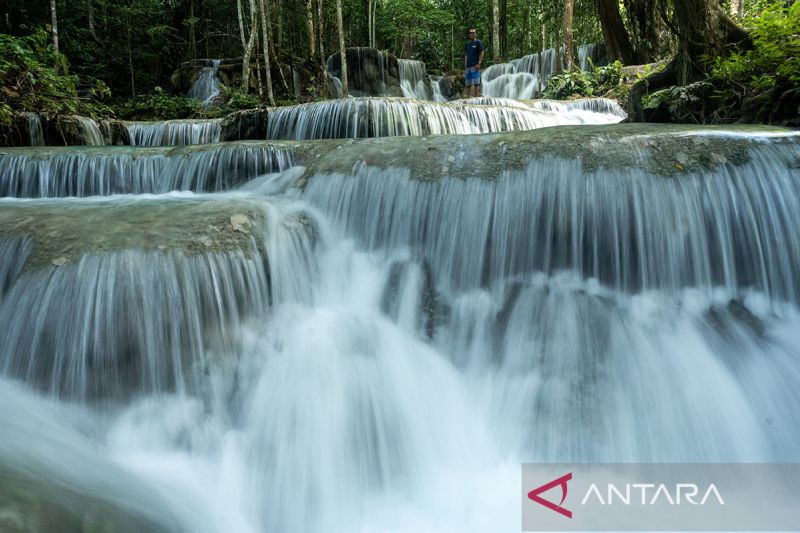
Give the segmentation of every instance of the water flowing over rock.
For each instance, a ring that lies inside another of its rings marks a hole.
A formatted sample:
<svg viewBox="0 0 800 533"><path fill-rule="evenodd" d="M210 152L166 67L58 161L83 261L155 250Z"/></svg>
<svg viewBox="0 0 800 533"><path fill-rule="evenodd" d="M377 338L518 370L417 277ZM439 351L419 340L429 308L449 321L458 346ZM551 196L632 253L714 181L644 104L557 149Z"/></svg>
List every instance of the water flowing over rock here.
<svg viewBox="0 0 800 533"><path fill-rule="evenodd" d="M87 196L134 193L162 193L176 190L217 191L229 189L262 174L284 170L291 166L291 156L288 151L267 146L237 146L217 145L201 151L186 149L173 150L117 148L113 150L84 151L64 150L45 150L28 153L13 152L0 155L0 197L44 197Z"/></svg>
<svg viewBox="0 0 800 533"><path fill-rule="evenodd" d="M28 115L28 129L30 142L29 146L44 146L45 142L42 127L41 120L38 115L32 113Z"/></svg>
<svg viewBox="0 0 800 533"><path fill-rule="evenodd" d="M221 132L221 119L205 119L201 120L182 120L147 122L125 122L129 133L130 144L134 146L171 146L205 144L219 141Z"/></svg>
<svg viewBox="0 0 800 533"><path fill-rule="evenodd" d="M490 66L482 74L482 84L481 91L484 96L518 99L526 99L535 98L540 95L546 85L548 80L556 71L556 56L555 49L551 48L538 53L527 55L509 62ZM563 62L563 55L560 56Z"/></svg>
<svg viewBox="0 0 800 533"><path fill-rule="evenodd" d="M319 102L277 109L269 115L267 139L298 139L357 138L397 136L417 136L443 134L465 134L528 130L549 126L568 124L598 124L619 122L623 116L601 113L558 113L537 109L525 104L515 105L496 100L491 104L463 102L438 103L400 99L360 98Z"/></svg>
<svg viewBox="0 0 800 533"><path fill-rule="evenodd" d="M349 91L351 96L402 96L398 59L393 55L376 49L364 47L352 47L346 49L346 55ZM338 86L341 87L341 62L340 55L338 52L327 57L326 68L330 76L338 81ZM342 95L340 90L337 95Z"/></svg>
<svg viewBox="0 0 800 533"><path fill-rule="evenodd" d="M214 59L210 67L206 67L199 72L188 92L187 96L191 98L196 98L202 101L205 108L212 104L214 99L220 94L220 81L217 74L222 60Z"/></svg>
<svg viewBox="0 0 800 533"><path fill-rule="evenodd" d="M613 124L557 127L467 135L297 140L358 131L350 118L370 106L396 106L408 132L419 133L451 119L425 122L411 114L453 113L467 124L489 128L518 116L596 115L593 104L481 99L456 105L402 100L346 99L337 115L322 105L284 117L279 130L291 138L175 148L29 148L0 150L0 168L64 179L69 157L86 156L80 174L106 183L119 166L132 174L185 158L189 170L168 174L174 185L205 172L182 192L90 198L0 199L0 510L0 528L10 515L33 525L30 498L40 503L35 509L61 519L43 533L69 533L77 513L116 532L266 533L272 531L519 531L520 462L800 462L800 164L800 134L775 128ZM403 130L358 114L366 133ZM290 166L280 171L271 154L291 154ZM299 123L318 113L320 127ZM331 127L331 115L350 125ZM223 152L230 163L213 166Z"/></svg>
<svg viewBox="0 0 800 533"><path fill-rule="evenodd" d="M405 59L398 59L401 84L401 88L404 97L413 98L424 100L433 100L433 91L431 79L426 72L425 63L420 61Z"/></svg>
<svg viewBox="0 0 800 533"><path fill-rule="evenodd" d="M585 44L578 47L578 66L584 71L588 71L592 70L592 67L600 67L608 64L608 58L604 44L600 43L591 43L589 44Z"/></svg>

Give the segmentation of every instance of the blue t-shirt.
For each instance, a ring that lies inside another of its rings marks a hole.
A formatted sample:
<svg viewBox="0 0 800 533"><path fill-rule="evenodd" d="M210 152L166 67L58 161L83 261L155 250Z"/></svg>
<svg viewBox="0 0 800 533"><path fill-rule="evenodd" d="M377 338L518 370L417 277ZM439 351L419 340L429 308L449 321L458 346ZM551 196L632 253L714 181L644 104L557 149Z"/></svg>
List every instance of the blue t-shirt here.
<svg viewBox="0 0 800 533"><path fill-rule="evenodd" d="M477 39L473 41L468 41L465 46L465 54L467 58L467 67L473 67L480 62L480 55L484 48L482 42Z"/></svg>

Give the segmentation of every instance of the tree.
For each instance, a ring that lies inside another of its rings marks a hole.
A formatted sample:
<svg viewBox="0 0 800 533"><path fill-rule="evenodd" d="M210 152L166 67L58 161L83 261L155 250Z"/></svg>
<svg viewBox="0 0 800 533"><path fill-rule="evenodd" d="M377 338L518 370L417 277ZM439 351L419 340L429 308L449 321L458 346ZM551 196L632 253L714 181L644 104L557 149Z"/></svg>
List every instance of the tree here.
<svg viewBox="0 0 800 533"><path fill-rule="evenodd" d="M598 13L607 53L612 61L619 60L628 65L636 64L635 55L630 40L619 11L619 5L617 0L597 0Z"/></svg>
<svg viewBox="0 0 800 533"><path fill-rule="evenodd" d="M672 85L687 85L704 77L710 67L704 58L724 55L728 47L745 48L750 46L748 33L739 27L726 14L717 0L674 0L674 14L671 20L664 14L664 18L672 33L676 36L678 44L676 54L663 70L647 77L640 81L631 89L628 105L629 115L635 120L640 121L644 119L641 104L642 97L648 93Z"/></svg>
<svg viewBox="0 0 800 533"><path fill-rule="evenodd" d="M267 92L270 105L274 106L275 102L271 75L271 71L268 35L268 21L270 17L269 0L259 0L261 15L262 43L262 51L264 58L266 77Z"/></svg>
<svg viewBox="0 0 800 533"><path fill-rule="evenodd" d="M309 48L309 57L313 59L315 55L316 47L316 42L314 26L314 19L313 0L306 0L306 27L308 36Z"/></svg>
<svg viewBox="0 0 800 533"><path fill-rule="evenodd" d="M319 58L320 70L322 81L321 95L324 97L328 97L328 78L326 66L326 58L324 50L324 19L323 0L317 0L318 18L318 23L317 25L319 33L318 47L319 49Z"/></svg>
<svg viewBox="0 0 800 533"><path fill-rule="evenodd" d="M500 25L499 4L499 0L492 0L492 50L493 58L495 61L499 60L501 56L500 51Z"/></svg>
<svg viewBox="0 0 800 533"><path fill-rule="evenodd" d="M564 60L565 66L568 71L574 67L574 53L573 28L574 0L565 0L564 5L563 28L564 26Z"/></svg>
<svg viewBox="0 0 800 533"><path fill-rule="evenodd" d="M637 64L649 63L655 60L659 48L658 21L658 11L657 0L623 0L630 30L631 43L635 55L634 59Z"/></svg>
<svg viewBox="0 0 800 533"><path fill-rule="evenodd" d="M342 0L336 0L336 9L337 25L339 40L342 81L342 97L346 97L349 96L346 53L342 12Z"/></svg>
<svg viewBox="0 0 800 533"><path fill-rule="evenodd" d="M250 25L250 34L244 53L242 64L243 71L242 74L242 86L244 91L249 90L250 68L250 59L255 45L257 33L257 11L255 5L254 0L249 0L249 4L251 16Z"/></svg>
<svg viewBox="0 0 800 533"><path fill-rule="evenodd" d="M50 0L51 22L51 29L54 49L57 55L59 52L59 42L58 29L57 6L57 0ZM57 71L57 64L56 69Z"/></svg>

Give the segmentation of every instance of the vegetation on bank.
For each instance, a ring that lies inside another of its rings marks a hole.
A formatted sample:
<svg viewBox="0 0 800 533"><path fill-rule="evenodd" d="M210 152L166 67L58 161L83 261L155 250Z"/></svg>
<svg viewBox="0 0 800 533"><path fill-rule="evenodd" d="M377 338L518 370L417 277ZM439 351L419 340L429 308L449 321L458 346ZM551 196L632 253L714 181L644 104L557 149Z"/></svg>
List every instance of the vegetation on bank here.
<svg viewBox="0 0 800 533"><path fill-rule="evenodd" d="M761 11L754 12L744 19L742 24L749 32L751 45L743 50L736 50L725 57L705 57L710 67L706 77L687 85L673 85L647 95L643 100L646 117L652 120L683 123L715 123L746 122L783 124L800 126L800 3L796 2L787 7L783 5L769 5Z"/></svg>
<svg viewBox="0 0 800 533"><path fill-rule="evenodd" d="M53 46L48 43L49 34L42 29L24 37L15 37L0 33L0 126L10 126L13 111L34 112L44 114L78 114L90 116L109 115L111 110L104 102L109 95L109 89L102 81L91 78L84 78L79 81L78 77L69 73L69 64L65 56L55 51Z"/></svg>
<svg viewBox="0 0 800 533"><path fill-rule="evenodd" d="M486 66L546 48L556 49L556 63L568 67L548 81L544 97L610 96L628 102L632 120L703 123L754 122L800 125L800 3L775 0L729 0L564 0L555 4L547 0L372 0L306 0L304 9L294 9L284 0L191 0L165 3L161 0L139 0L130 4L111 0L55 0L49 4L9 0L0 35L0 126L9 124L13 111L114 117L135 120L216 117L238 109L328 97L324 59L344 46L367 45L404 57L424 60L429 68L454 73L462 66L463 30L474 25L486 48ZM241 58L230 61L218 105L206 109L201 102L180 95L198 65L208 64L201 57ZM586 42L604 42L612 64L583 73L575 66L574 45ZM659 66L637 69L631 66L648 63Z"/></svg>
<svg viewBox="0 0 800 533"><path fill-rule="evenodd" d="M626 77L623 71L623 64L619 61L615 61L609 65L594 68L590 71L583 71L577 68L552 76L548 82L543 94L543 98L554 99L567 99L581 97L605 97L614 98L624 103L627 93Z"/></svg>

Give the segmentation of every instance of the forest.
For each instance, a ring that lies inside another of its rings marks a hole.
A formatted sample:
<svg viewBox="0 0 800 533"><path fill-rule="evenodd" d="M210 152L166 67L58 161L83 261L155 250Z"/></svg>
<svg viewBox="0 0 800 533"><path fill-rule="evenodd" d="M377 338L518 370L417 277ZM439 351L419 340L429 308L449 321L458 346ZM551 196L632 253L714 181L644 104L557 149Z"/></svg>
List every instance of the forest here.
<svg viewBox="0 0 800 533"><path fill-rule="evenodd" d="M467 29L474 26L486 49L486 65L498 64L551 48L556 52L554 71L543 90L544 96L563 98L607 94L628 107L630 120L699 123L751 122L797 125L800 105L800 3L771 0L532 0L124 0L52 0L48 3L7 0L0 27L0 121L8 126L15 112L151 118L172 118L221 115L232 110L332 98L325 61L351 47L369 47L403 58L423 61L429 73L458 77L463 70L463 50ZM216 105L207 109L181 92L197 71L196 67L218 57L235 73L223 82ZM576 66L578 45L601 43L608 66L587 71ZM347 71L339 73L347 93Z"/></svg>

